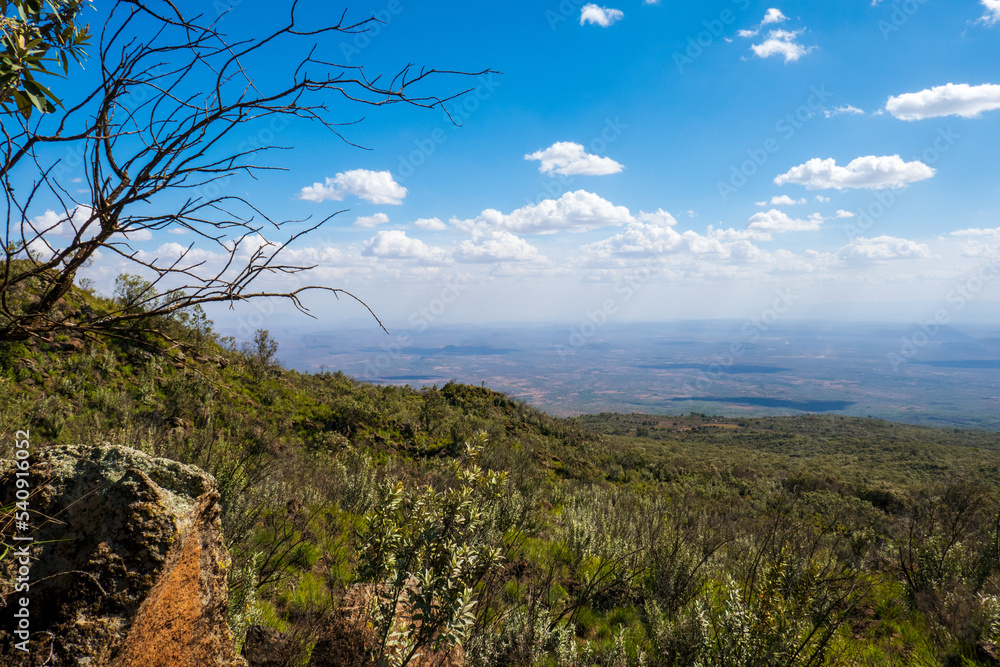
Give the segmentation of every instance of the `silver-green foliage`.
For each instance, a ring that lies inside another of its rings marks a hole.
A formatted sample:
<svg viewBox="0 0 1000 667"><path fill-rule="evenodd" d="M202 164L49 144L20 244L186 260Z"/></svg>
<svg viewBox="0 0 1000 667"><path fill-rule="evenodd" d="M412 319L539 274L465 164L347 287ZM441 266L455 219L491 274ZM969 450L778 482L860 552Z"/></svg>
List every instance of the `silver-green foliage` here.
<svg viewBox="0 0 1000 667"><path fill-rule="evenodd" d="M553 616L547 609L516 607L506 613L489 632L478 633L465 645L467 664L483 667L507 667L511 665L537 665L546 657L553 659L548 663L554 667L570 667L580 663L580 646L575 640L576 626L570 623L553 624Z"/></svg>
<svg viewBox="0 0 1000 667"><path fill-rule="evenodd" d="M366 515L358 579L373 584L368 611L376 637L375 656L380 665L404 666L423 651L446 652L465 641L475 621L477 607L476 584L503 562L503 535L509 526L497 520L506 513L497 511L509 489L506 474L480 468L475 462L487 438L482 432L466 444L465 460L452 462L449 488L437 489L429 485L419 489L407 489L402 482L384 484L375 508Z"/></svg>

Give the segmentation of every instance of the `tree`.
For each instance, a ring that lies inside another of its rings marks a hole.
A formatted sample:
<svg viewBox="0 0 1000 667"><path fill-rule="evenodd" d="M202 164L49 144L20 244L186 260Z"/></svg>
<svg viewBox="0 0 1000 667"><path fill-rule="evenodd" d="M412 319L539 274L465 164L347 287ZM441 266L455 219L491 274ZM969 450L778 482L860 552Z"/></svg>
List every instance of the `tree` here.
<svg viewBox="0 0 1000 667"><path fill-rule="evenodd" d="M439 108L472 89L440 97L424 89L431 79L443 76L476 76L488 73L416 68L408 63L391 78L368 74L362 66L341 65L323 55L335 42L335 35L364 33L378 22L374 17L349 21L344 12L336 24L303 27L294 1L283 24L263 35L231 40L220 30L219 20L185 16L170 0L117 0L110 7L98 41L99 80L91 91L58 112L34 118L12 113L2 115L3 164L0 168L0 187L7 204L5 255L0 270L0 340L23 340L67 331L134 338L149 318L189 310L199 304L235 302L267 297L286 299L303 313L302 292L318 289L358 299L340 288L308 285L286 292L255 290L254 281L266 274L296 274L314 267L283 263L279 256L288 244L321 226L331 215L279 241L267 237L290 221L271 220L253 201L225 192L228 179L241 175L254 177L274 167L258 162L263 154L277 147L259 141L239 141L241 128L260 128L262 123L315 122L350 145L341 128L354 122L333 117L331 97L355 106L409 105L426 109ZM126 259L150 280L140 298L102 312L90 308L72 316L56 307L72 288L79 270L100 252ZM192 233L197 243L210 245L224 260L212 270L190 244L175 257L151 257L132 248L133 241L167 229ZM70 187L66 161L80 159L89 195L78 200L78 186ZM37 215L41 199L58 202L56 215ZM257 79L250 72L266 62L267 77ZM54 147L63 157L52 157Z"/></svg>
<svg viewBox="0 0 1000 667"><path fill-rule="evenodd" d="M60 101L48 88L37 81L35 75L52 73L48 64L57 62L68 75L70 58L79 62L90 37L89 26L80 26L77 21L83 8L89 4L79 0L0 0L0 35L2 51L0 58L0 106L6 112L10 112L10 103L14 101L17 112L29 121L34 108L45 114L53 112Z"/></svg>

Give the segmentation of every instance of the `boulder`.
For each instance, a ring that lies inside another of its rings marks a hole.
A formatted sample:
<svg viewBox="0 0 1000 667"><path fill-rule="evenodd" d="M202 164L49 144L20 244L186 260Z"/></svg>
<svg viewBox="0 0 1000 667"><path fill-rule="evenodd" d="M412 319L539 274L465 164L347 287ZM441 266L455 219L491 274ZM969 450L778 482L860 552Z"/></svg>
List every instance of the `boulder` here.
<svg viewBox="0 0 1000 667"><path fill-rule="evenodd" d="M105 445L40 448L30 462L30 519L32 543L29 602L31 636L27 654L17 649L10 619L24 593L13 592L15 558L0 558L0 616L0 662L4 665L84 665L94 667L165 667L244 666L246 661L236 655L226 619L228 555L221 536L219 496L214 479L199 469L120 446ZM0 461L0 506L9 507L15 500L15 469L11 461ZM4 543L11 543L13 528L9 519L0 523Z"/></svg>

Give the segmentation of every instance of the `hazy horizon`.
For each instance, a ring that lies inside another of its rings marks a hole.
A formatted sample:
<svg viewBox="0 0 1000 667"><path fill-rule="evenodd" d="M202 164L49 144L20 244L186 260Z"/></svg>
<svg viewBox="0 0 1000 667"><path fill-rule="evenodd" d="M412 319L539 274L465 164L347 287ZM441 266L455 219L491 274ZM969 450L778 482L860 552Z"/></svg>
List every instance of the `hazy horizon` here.
<svg viewBox="0 0 1000 667"><path fill-rule="evenodd" d="M420 331L402 329L376 333L367 328L305 331L288 326L271 330L279 344L278 359L286 366L303 372L340 371L361 381L422 387L455 382L489 386L559 417L600 412L635 412L676 415L694 411L731 417L817 413L868 416L923 425L1000 430L1000 326L919 325L887 322L858 323L746 320L689 321L668 323L609 323L603 326L529 325L440 325Z"/></svg>

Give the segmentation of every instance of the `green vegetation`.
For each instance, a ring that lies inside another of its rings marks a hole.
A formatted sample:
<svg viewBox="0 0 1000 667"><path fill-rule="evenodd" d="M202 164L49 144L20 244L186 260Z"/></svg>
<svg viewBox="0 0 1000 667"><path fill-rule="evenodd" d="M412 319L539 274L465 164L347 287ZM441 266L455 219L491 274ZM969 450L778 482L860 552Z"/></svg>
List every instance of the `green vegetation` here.
<svg viewBox="0 0 1000 667"><path fill-rule="evenodd" d="M89 27L79 24L80 12L90 4L79 0L0 0L0 106L6 114L10 112L10 103L14 101L17 111L28 121L34 108L43 113L52 113L60 101L48 88L37 81L36 76L55 73L53 65L69 74L69 59L80 62L90 38Z"/></svg>
<svg viewBox="0 0 1000 667"><path fill-rule="evenodd" d="M230 623L241 643L250 624L269 625L290 637L289 666L332 655L325 664L413 664L419 652L461 653L469 665L866 665L997 665L1000 647L1000 433L945 431L865 419L820 416L732 419L694 414L678 417L606 414L558 420L487 388L455 384L423 389L362 384L340 373L302 374L275 365L276 344L264 331L244 348L214 335L202 312L144 321L134 339L29 341L0 347L0 432L30 427L35 444L112 441L200 466L220 482L225 536L232 554ZM142 284L125 279L114 303L74 289L58 307L64 309L140 307ZM153 326L167 332L173 348L144 332ZM9 438L2 439L0 456L10 457Z"/></svg>

